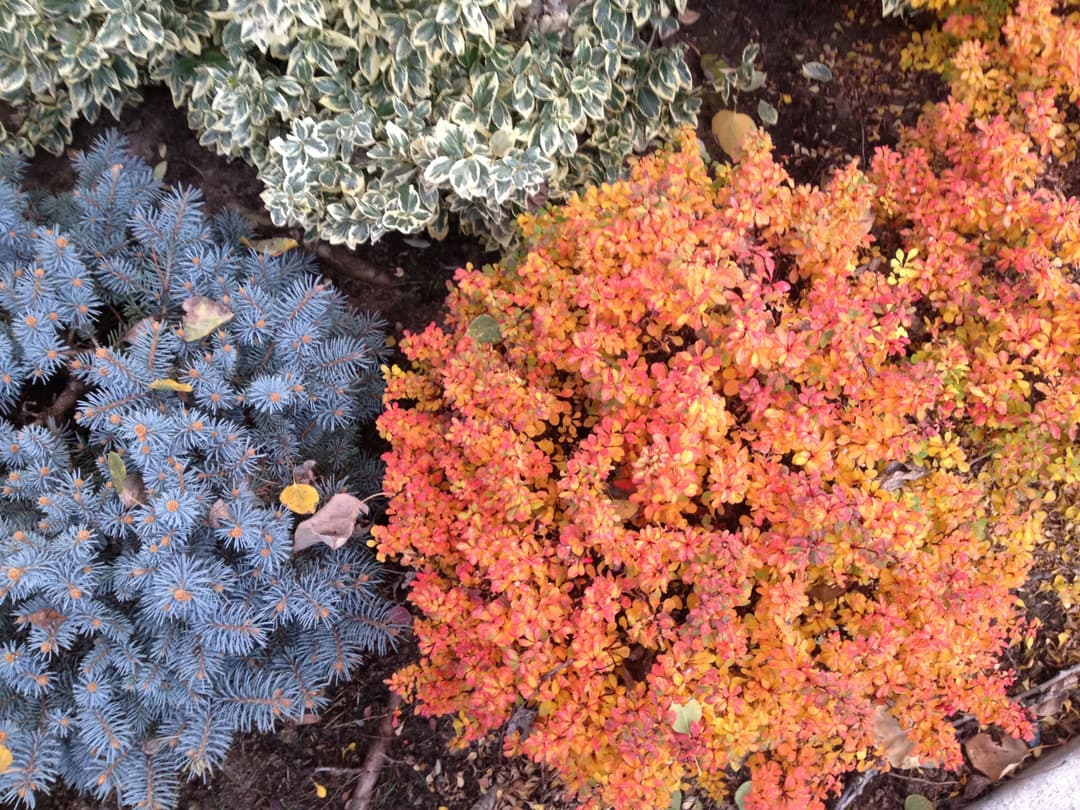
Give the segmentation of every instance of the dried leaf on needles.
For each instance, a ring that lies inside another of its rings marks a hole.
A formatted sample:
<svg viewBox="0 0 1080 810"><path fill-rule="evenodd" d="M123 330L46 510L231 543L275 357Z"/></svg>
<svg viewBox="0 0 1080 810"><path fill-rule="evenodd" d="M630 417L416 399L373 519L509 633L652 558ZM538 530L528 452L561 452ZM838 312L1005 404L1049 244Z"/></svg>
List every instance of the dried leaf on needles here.
<svg viewBox="0 0 1080 810"><path fill-rule="evenodd" d="M314 515L298 525L294 534L293 552L299 551L321 542L334 549L339 548L347 542L355 529L358 518L367 513L368 509L364 502L349 493L337 493Z"/></svg>
<svg viewBox="0 0 1080 810"><path fill-rule="evenodd" d="M233 319L234 314L226 305L203 296L191 296L183 301L182 306L184 314L182 320L184 330L183 335L185 341L190 342L197 341L209 335L224 324Z"/></svg>

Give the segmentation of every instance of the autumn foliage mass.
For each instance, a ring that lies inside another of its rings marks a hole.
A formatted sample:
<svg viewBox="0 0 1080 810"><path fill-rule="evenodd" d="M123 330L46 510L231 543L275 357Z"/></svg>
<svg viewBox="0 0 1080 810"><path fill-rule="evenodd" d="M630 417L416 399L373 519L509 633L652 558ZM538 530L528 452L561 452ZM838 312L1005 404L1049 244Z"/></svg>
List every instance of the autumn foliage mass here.
<svg viewBox="0 0 1080 810"><path fill-rule="evenodd" d="M380 429L392 445L384 488L392 495L389 525L376 529L380 553L417 569L412 591L422 658L392 680L429 715L452 714L462 744L516 721L505 747L554 768L587 808L667 807L675 791L692 782L722 796L734 770L749 771L748 810L820 808L847 772L887 766L880 729L906 734L914 761L954 768L963 762L951 719L965 713L1023 739L1029 720L1005 695L1011 677L998 665L1001 652L1031 632L1014 591L1025 581L1048 503L1074 494L1080 463L1072 447L1080 414L1080 288L1072 276L1080 253L1080 205L1043 185L1045 157L1062 152L1057 112L1016 118L1014 107L990 107L973 92L930 109L896 149L880 148L868 167L842 167L824 187L796 185L773 159L767 136L752 136L739 163L708 172L694 134L638 163L627 181L590 189L565 205L522 220L525 248L499 265L459 270L445 323L405 340L408 368L392 367ZM1052 103L1055 94L1008 86L1020 107Z"/></svg>

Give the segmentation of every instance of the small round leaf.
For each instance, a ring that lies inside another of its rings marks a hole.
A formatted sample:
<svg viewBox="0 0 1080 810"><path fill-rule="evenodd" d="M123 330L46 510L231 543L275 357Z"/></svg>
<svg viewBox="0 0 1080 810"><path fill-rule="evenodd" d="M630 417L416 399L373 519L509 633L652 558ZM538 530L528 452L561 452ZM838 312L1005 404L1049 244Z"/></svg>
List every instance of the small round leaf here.
<svg viewBox="0 0 1080 810"><path fill-rule="evenodd" d="M675 732L681 734L689 734L693 723L700 721L702 717L702 711L700 703L696 699L692 698L684 704L673 704L672 709L675 715L673 726Z"/></svg>
<svg viewBox="0 0 1080 810"><path fill-rule="evenodd" d="M479 344L492 344L500 341L502 337L499 325L495 318L489 315L486 314L475 317L469 325L467 331L467 335Z"/></svg>
<svg viewBox="0 0 1080 810"><path fill-rule="evenodd" d="M739 810L745 810L745 799L752 789L752 782L748 780L741 783L734 793L733 799L738 809Z"/></svg>
<svg viewBox="0 0 1080 810"><path fill-rule="evenodd" d="M833 77L831 69L823 63L815 61L803 63L801 70L804 76L812 80L826 83L832 81Z"/></svg>
<svg viewBox="0 0 1080 810"><path fill-rule="evenodd" d="M295 513L300 514L312 514L315 510L319 500L319 495L316 489L308 484L291 484L282 490L279 497L281 503Z"/></svg>
<svg viewBox="0 0 1080 810"><path fill-rule="evenodd" d="M934 810L934 805L928 798L920 794L913 794L906 797L904 805L904 810Z"/></svg>
<svg viewBox="0 0 1080 810"><path fill-rule="evenodd" d="M778 121L778 112L775 107L763 99L758 101L757 110L758 116L765 126L774 126Z"/></svg>

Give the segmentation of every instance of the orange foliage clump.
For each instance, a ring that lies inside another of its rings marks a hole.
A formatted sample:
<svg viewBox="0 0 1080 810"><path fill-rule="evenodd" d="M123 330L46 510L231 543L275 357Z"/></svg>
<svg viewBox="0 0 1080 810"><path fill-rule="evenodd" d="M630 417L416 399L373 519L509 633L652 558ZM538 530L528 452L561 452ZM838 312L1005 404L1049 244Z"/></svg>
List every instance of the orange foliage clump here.
<svg viewBox="0 0 1080 810"><path fill-rule="evenodd" d="M1010 681L997 656L1025 633L1014 590L1024 582L1043 515L1033 482L1050 469L1067 486L1077 471L1066 451L1080 419L1080 289L1068 277L1079 250L1076 205L1037 187L1039 160L1029 137L1001 119L973 124L962 103L938 107L898 151L880 149L868 174L849 165L822 188L794 184L772 157L767 136L753 136L740 163L710 178L690 130L676 148L639 161L625 181L590 189L559 207L522 220L526 248L500 265L459 270L446 322L404 340L409 369L391 368L380 432L391 442L384 488L392 495L389 525L375 529L380 554L416 568L410 599L423 615L416 625L422 658L391 680L428 715L454 714L460 743L478 739L528 710L535 713L528 734L509 733L506 747L554 768L585 807L666 808L674 791L693 782L721 795L727 768L749 768L749 810L819 809L845 773L883 764L873 719L889 714L914 742L914 755L950 768L962 762L950 717L963 712L1022 736L1028 721L1005 693Z"/></svg>
<svg viewBox="0 0 1080 810"><path fill-rule="evenodd" d="M1080 100L1080 3L1075 0L979 0L961 5L935 0L928 4L945 18L940 28L913 36L913 44L906 49L904 62L910 66L940 71L949 79L951 96L967 104L980 118L1002 113L1018 128L1027 129L1043 156L1050 154L1069 161L1075 158L1075 141L1080 129L1065 120L1067 112Z"/></svg>

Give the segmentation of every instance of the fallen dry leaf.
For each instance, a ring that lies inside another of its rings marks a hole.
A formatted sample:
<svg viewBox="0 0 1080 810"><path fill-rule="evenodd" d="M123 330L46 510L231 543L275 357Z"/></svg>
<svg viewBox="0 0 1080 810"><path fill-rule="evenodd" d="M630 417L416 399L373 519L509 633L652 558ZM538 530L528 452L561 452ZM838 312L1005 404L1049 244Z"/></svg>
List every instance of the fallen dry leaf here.
<svg viewBox="0 0 1080 810"><path fill-rule="evenodd" d="M154 319L147 317L138 321L129 328L121 338L121 341L130 344L134 344L151 326L154 322Z"/></svg>
<svg viewBox="0 0 1080 810"><path fill-rule="evenodd" d="M290 250L297 248L299 244L296 240L286 237L279 237L256 240L250 240L246 237L241 237L240 243L260 253L266 253L275 257L279 256Z"/></svg>
<svg viewBox="0 0 1080 810"><path fill-rule="evenodd" d="M193 388L190 384L177 381L172 379L164 378L152 381L148 386L151 390L170 391L184 393L192 392Z"/></svg>
<svg viewBox="0 0 1080 810"><path fill-rule="evenodd" d="M756 129L753 119L748 115L728 110L721 110L714 115L711 126L713 134L721 148L731 157L736 160L742 156L743 144L747 136Z"/></svg>
<svg viewBox="0 0 1080 810"><path fill-rule="evenodd" d="M1000 742L988 733L983 732L976 735L962 745L973 767L991 779L997 781L1015 770L1031 751L1023 741L1007 735L1002 735Z"/></svg>
<svg viewBox="0 0 1080 810"><path fill-rule="evenodd" d="M620 519L624 521L628 521L634 518L639 510L639 504L623 498L612 498L611 500L614 510Z"/></svg>
<svg viewBox="0 0 1080 810"><path fill-rule="evenodd" d="M320 498L318 491L310 484L295 483L284 488L279 495L279 502L297 514L312 514L315 510Z"/></svg>
<svg viewBox="0 0 1080 810"><path fill-rule="evenodd" d="M130 508L145 503L146 497L146 490L141 475L133 472L127 473L117 494L122 504L126 507Z"/></svg>
<svg viewBox="0 0 1080 810"><path fill-rule="evenodd" d="M387 623L391 625L395 628L400 628L401 632L410 632L413 624L413 618L408 609L401 605L394 605L387 613L386 617ZM396 636L400 632L392 631Z"/></svg>
<svg viewBox="0 0 1080 810"><path fill-rule="evenodd" d="M916 465L893 461L888 464L883 472L878 478L881 488L887 491L897 491L903 487L906 482L919 480L929 475L929 471Z"/></svg>
<svg viewBox="0 0 1080 810"><path fill-rule="evenodd" d="M314 469L317 463L314 459L308 459L301 464L294 466L292 475L294 484L314 484L315 480Z"/></svg>
<svg viewBox="0 0 1080 810"><path fill-rule="evenodd" d="M232 519L232 515L227 505L224 500L219 498L212 504L208 513L208 520L212 528L219 528L224 522Z"/></svg>
<svg viewBox="0 0 1080 810"><path fill-rule="evenodd" d="M183 301L182 306L184 314L182 319L183 327L183 337L186 342L192 342L202 339L224 324L233 319L234 314L226 305L203 296L191 296Z"/></svg>
<svg viewBox="0 0 1080 810"><path fill-rule="evenodd" d="M871 729L874 740L883 751L886 758L892 767L902 769L911 769L920 767L920 758L911 755L914 745L900 725L885 706L876 706Z"/></svg>
<svg viewBox="0 0 1080 810"><path fill-rule="evenodd" d="M53 631L66 620L66 616L53 608L44 608L27 615L27 621L34 626L45 629L49 631Z"/></svg>
<svg viewBox="0 0 1080 810"><path fill-rule="evenodd" d="M1064 707L1065 701L1069 699L1071 692L1080 686L1080 672L1074 672L1060 679L1046 690L1037 701L1028 706L1033 715L1040 717L1054 716Z"/></svg>
<svg viewBox="0 0 1080 810"><path fill-rule="evenodd" d="M351 536L356 526L357 519L369 510L363 501L348 493L337 493L328 502L311 517L298 525L294 534L293 552L299 551L321 542L334 549L338 548L345 544Z"/></svg>

